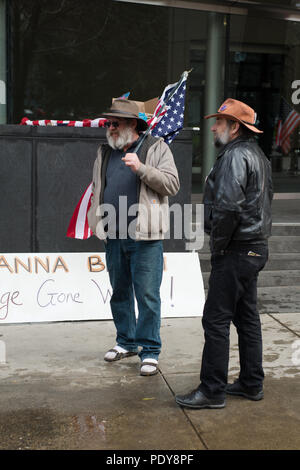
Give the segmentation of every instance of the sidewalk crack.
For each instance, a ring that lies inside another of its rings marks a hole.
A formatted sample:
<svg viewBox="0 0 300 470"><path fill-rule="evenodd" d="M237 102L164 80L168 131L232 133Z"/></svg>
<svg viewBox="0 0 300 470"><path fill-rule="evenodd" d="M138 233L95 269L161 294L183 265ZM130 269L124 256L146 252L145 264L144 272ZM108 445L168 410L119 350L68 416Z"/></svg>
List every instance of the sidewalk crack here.
<svg viewBox="0 0 300 470"><path fill-rule="evenodd" d="M198 430L189 417L184 408L180 407L183 414L188 422L192 428L197 437L203 446L205 450L209 450L207 443L205 441ZM167 386L175 399L175 394L167 380L161 371L160 372L160 373Z"/></svg>

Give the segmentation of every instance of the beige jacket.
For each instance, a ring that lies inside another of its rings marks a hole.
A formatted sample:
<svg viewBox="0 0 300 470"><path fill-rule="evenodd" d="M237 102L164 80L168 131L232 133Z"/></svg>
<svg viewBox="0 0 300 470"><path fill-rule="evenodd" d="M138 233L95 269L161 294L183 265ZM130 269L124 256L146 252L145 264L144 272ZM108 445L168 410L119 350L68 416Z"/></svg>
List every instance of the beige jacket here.
<svg viewBox="0 0 300 470"><path fill-rule="evenodd" d="M168 196L173 196L178 192L180 185L177 171L172 154L168 145L161 138L153 140L154 142L149 148L146 155L145 163L141 163L140 167L137 174L140 178L140 188L138 210L136 221L135 240L152 240L163 239L165 234L169 229L169 211ZM97 237L104 240L107 237L103 227L100 208L101 180L103 181L103 174L101 178L102 152L102 146L99 146L98 153L94 165L92 190L93 194L91 202L91 206L88 213L88 220L90 228Z"/></svg>

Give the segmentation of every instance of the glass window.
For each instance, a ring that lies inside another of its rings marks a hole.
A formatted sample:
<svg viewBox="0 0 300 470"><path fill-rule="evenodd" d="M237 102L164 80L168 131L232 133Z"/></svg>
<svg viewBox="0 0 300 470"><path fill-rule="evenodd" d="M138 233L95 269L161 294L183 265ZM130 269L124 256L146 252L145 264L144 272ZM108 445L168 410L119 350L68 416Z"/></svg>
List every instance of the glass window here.
<svg viewBox="0 0 300 470"><path fill-rule="evenodd" d="M135 100L147 100L160 95L167 82L168 54L168 9L144 5L124 4L108 0L11 0L10 5L11 35L10 41L11 81L10 113L9 122L18 124L25 115L30 119L74 119L95 118L111 104L112 97L117 97L127 92L131 92L130 97Z"/></svg>
<svg viewBox="0 0 300 470"><path fill-rule="evenodd" d="M300 149L300 107L295 98L295 89L293 89L293 83L300 78L300 23L267 18L251 17L240 18L232 15L230 27L229 82L228 87L229 93L232 97L246 102L256 110L259 120L258 125L264 132L259 139L260 145L272 163L274 188L276 192L300 192L300 161L299 157ZM293 112L293 119L285 130L285 124Z"/></svg>

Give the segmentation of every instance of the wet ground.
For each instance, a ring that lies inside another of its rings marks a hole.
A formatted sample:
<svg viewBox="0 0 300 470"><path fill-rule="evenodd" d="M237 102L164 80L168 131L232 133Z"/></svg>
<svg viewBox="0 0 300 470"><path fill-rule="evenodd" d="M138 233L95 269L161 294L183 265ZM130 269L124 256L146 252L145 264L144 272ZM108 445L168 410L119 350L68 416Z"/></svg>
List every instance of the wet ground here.
<svg viewBox="0 0 300 470"><path fill-rule="evenodd" d="M163 348L160 360L161 373L152 377L139 376L139 358L133 357L114 363L106 363L103 359L104 352L114 345L115 329L112 321L103 321L10 325L2 325L0 331L0 371L1 389L0 412L0 449L25 450L83 449L108 450L196 450L235 449L294 450L300 448L300 314L262 314L264 344L265 398L259 402L253 402L237 397L227 397L226 408L218 410L186 410L177 406L174 399L175 394L189 391L198 385L203 336L200 318L163 319L161 332L163 341ZM230 369L230 380L237 376L239 370L237 337L233 327L231 334Z"/></svg>

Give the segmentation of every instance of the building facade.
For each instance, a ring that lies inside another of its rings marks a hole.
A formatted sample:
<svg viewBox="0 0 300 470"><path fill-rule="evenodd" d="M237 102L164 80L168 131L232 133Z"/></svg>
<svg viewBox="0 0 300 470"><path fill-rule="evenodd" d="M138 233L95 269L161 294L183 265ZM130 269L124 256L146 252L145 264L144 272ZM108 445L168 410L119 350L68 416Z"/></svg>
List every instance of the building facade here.
<svg viewBox="0 0 300 470"><path fill-rule="evenodd" d="M258 141L272 163L275 193L288 193L297 197L300 192L300 66L300 1L255 1L122 0L38 0L0 0L0 30L1 44L0 69L0 124L19 124L24 116L30 119L74 119L95 118L109 106L112 98L129 91L131 100L145 101L160 95L166 85L177 81L184 70L192 69L187 82L185 117L185 127L193 130L193 193L201 193L204 180L216 157L210 130L211 120L205 121L202 116L216 111L225 98L230 97L245 101L257 111L259 127L265 131ZM292 119L283 134L278 133L289 115Z"/></svg>

